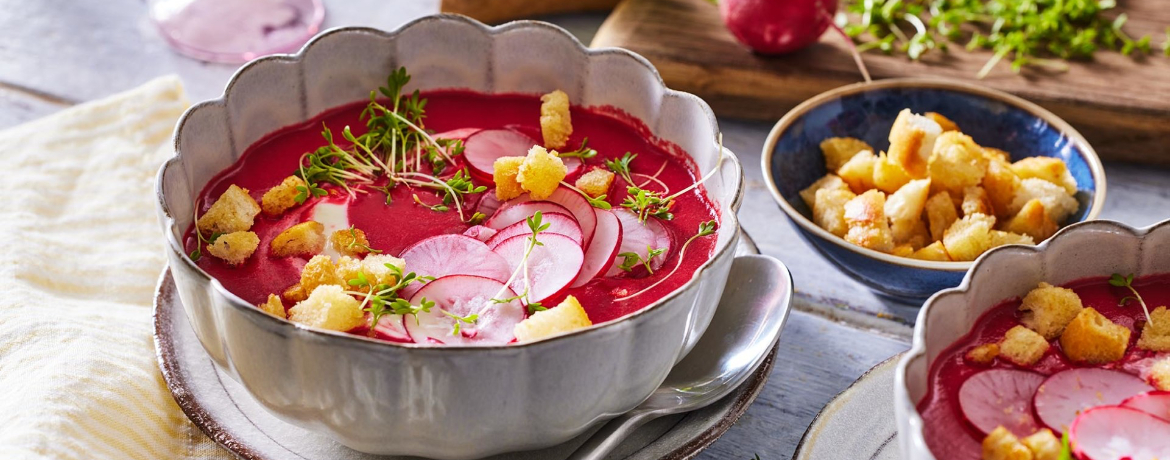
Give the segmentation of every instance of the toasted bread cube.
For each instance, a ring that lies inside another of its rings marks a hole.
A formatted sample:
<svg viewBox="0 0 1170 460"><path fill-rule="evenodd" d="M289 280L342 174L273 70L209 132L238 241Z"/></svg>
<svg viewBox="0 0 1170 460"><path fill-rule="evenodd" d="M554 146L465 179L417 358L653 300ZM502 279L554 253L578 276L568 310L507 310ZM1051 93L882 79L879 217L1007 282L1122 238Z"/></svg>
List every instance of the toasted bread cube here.
<svg viewBox="0 0 1170 460"><path fill-rule="evenodd" d="M302 269L299 284L293 288L299 287L298 292L307 298L308 294L314 291L318 286L329 285L344 286L347 282L339 277L337 267L329 255L316 255L310 259ZM298 293L286 291L289 296L285 296L286 299L290 299Z"/></svg>
<svg viewBox="0 0 1170 460"><path fill-rule="evenodd" d="M315 288L305 300L298 303L288 310L289 320L312 327L340 331L347 331L362 325L365 321L365 314L361 308L359 301L347 294L342 287L333 285L325 285Z"/></svg>
<svg viewBox="0 0 1170 460"><path fill-rule="evenodd" d="M1021 179L1021 186L1013 200L1010 208L1013 213L1023 208L1025 204L1034 199L1039 200L1043 205L1049 219L1058 224L1063 223L1068 217L1079 209L1079 203L1060 186L1042 179L1033 178Z"/></svg>
<svg viewBox="0 0 1170 460"><path fill-rule="evenodd" d="M285 302L294 303L304 300L308 297L308 292L305 291L302 285L299 282L281 292L281 297Z"/></svg>
<svg viewBox="0 0 1170 460"><path fill-rule="evenodd" d="M983 156L982 149L970 137L958 132L949 132L941 134L935 143L933 152L929 160L929 172L935 190L945 190L951 192L956 196L960 196L965 188L980 184L987 171L989 161Z"/></svg>
<svg viewBox="0 0 1170 460"><path fill-rule="evenodd" d="M996 161L989 161L987 171L982 182L982 186L986 192L992 208L1000 218L1007 218L1013 215L1012 204L1021 185L1021 179L1010 169L1010 165Z"/></svg>
<svg viewBox="0 0 1170 460"><path fill-rule="evenodd" d="M288 176L279 184L271 188L263 194L261 201L261 206L264 213L270 216L278 216L288 209L297 205L296 196L300 193L296 187L306 187L305 181L295 176Z"/></svg>
<svg viewBox="0 0 1170 460"><path fill-rule="evenodd" d="M1077 190L1077 184L1064 162L1060 158L1046 157L1030 157L1019 160L1011 165L1011 169L1020 177L1024 179L1031 178L1041 179L1063 187L1068 195L1075 195Z"/></svg>
<svg viewBox="0 0 1170 460"><path fill-rule="evenodd" d="M1020 319L1022 324L1041 335L1047 340L1052 340L1060 337L1068 324L1073 321L1084 308L1080 297L1070 289L1054 286L1042 281L1038 287L1030 291L1022 300L1019 311L1023 312Z"/></svg>
<svg viewBox="0 0 1170 460"><path fill-rule="evenodd" d="M300 256L311 256L319 254L324 250L326 239L324 232L324 225L315 221L307 221L290 227L279 234L273 239L270 246L272 255L277 257Z"/></svg>
<svg viewBox="0 0 1170 460"><path fill-rule="evenodd" d="M944 236L947 229L951 227L958 218L954 202L947 192L938 192L929 198L924 205L925 211L929 225L930 233L932 240L937 241L941 240Z"/></svg>
<svg viewBox="0 0 1170 460"><path fill-rule="evenodd" d="M1108 363L1116 361L1123 357L1127 349L1131 333L1127 327L1113 323L1090 306L1080 311L1076 317L1068 324L1060 337L1060 343L1064 352L1069 359L1078 363L1095 365Z"/></svg>
<svg viewBox="0 0 1170 460"><path fill-rule="evenodd" d="M543 200L548 198L558 187L567 174L567 168L555 151L548 151L539 146L533 146L529 151L527 156L519 167L516 179L533 200Z"/></svg>
<svg viewBox="0 0 1170 460"><path fill-rule="evenodd" d="M1137 344L1140 349L1161 352L1170 352L1170 310L1165 306L1160 306L1150 312L1150 321L1145 324Z"/></svg>
<svg viewBox="0 0 1170 460"><path fill-rule="evenodd" d="M921 216L930 191L931 179L917 179L907 183L887 198L884 207L884 211L891 223L891 229L895 241L900 243L909 241L919 230L923 226ZM918 245L925 244L925 240Z"/></svg>
<svg viewBox="0 0 1170 460"><path fill-rule="evenodd" d="M973 214L956 221L945 233L942 241L952 259L958 261L972 261L991 247L991 239L990 232L994 225L994 217L981 214Z"/></svg>
<svg viewBox="0 0 1170 460"><path fill-rule="evenodd" d="M946 251L945 246L942 241L935 241L935 242L916 251L911 257L919 260L938 261L952 261L949 255Z"/></svg>
<svg viewBox="0 0 1170 460"><path fill-rule="evenodd" d="M405 260L396 257L382 254L372 254L360 260L349 257L343 256L337 262L337 275L346 285L356 290L367 291L380 285L394 286L399 280L397 273L402 273L405 268ZM365 278L368 285L360 288L350 282L359 279L359 274ZM386 265L395 266L396 270Z"/></svg>
<svg viewBox="0 0 1170 460"><path fill-rule="evenodd" d="M526 158L517 156L518 157L503 157L496 159L493 165L493 179L495 184L496 196L501 201L506 201L517 197L523 194L525 191L517 179L520 167L524 162Z"/></svg>
<svg viewBox="0 0 1170 460"><path fill-rule="evenodd" d="M985 438L982 443L982 460L1034 460L1032 452L1014 435L1003 426L999 426L989 434Z"/></svg>
<svg viewBox="0 0 1170 460"><path fill-rule="evenodd" d="M1004 338L999 346L1000 356L1017 365L1026 367L1031 366L1044 356L1050 346L1048 341L1041 335L1023 326L1017 325L1006 332Z"/></svg>
<svg viewBox="0 0 1170 460"><path fill-rule="evenodd" d="M1044 206L1040 200L1034 199L1026 203L1015 216L1008 220L1001 226L1003 230L1015 233L1028 235L1036 242L1042 241L1055 234L1059 226L1049 218Z"/></svg>
<svg viewBox="0 0 1170 460"><path fill-rule="evenodd" d="M936 112L924 112L923 116L936 122L944 132L953 131L961 131L957 124L948 118Z"/></svg>
<svg viewBox="0 0 1170 460"><path fill-rule="evenodd" d="M914 249L912 245L908 243L904 244L900 244L894 247L890 254L900 257L909 257L913 255Z"/></svg>
<svg viewBox="0 0 1170 460"><path fill-rule="evenodd" d="M550 309L536 312L515 326L514 333L519 342L528 342L588 327L593 325L585 310L574 296L570 295L556 307Z"/></svg>
<svg viewBox="0 0 1170 460"><path fill-rule="evenodd" d="M1058 460L1062 449L1061 441L1054 435L1052 431L1046 428L1042 428L1033 434L1020 441L1032 452L1034 460Z"/></svg>
<svg viewBox="0 0 1170 460"><path fill-rule="evenodd" d="M287 314L280 297L274 294L269 294L266 302L257 305L257 308L273 316L283 319L287 319Z"/></svg>
<svg viewBox="0 0 1170 460"><path fill-rule="evenodd" d="M815 204L817 191L824 189L829 190L851 190L849 186L837 175L830 173L817 180L813 184L799 192L802 199L809 208L813 209Z"/></svg>
<svg viewBox="0 0 1170 460"><path fill-rule="evenodd" d="M846 202L844 215L845 221L849 228L844 238L848 241L859 246L887 253L891 252L895 246L884 210L885 204L885 196L880 190L870 190Z"/></svg>
<svg viewBox="0 0 1170 460"><path fill-rule="evenodd" d="M991 244L989 248L995 248L1000 246L1016 244L1025 245L1035 245L1035 242L1031 236L996 230L992 230L990 234L991 238Z"/></svg>
<svg viewBox="0 0 1170 460"><path fill-rule="evenodd" d="M909 109L905 109L900 112L893 125L889 134L890 148L888 154L891 160L902 167L911 178L922 178L927 176L927 165L935 146L936 140L943 132L942 126L930 118L914 114Z"/></svg>
<svg viewBox="0 0 1170 460"><path fill-rule="evenodd" d="M871 151L861 151L843 165L838 171L838 176L847 183L854 193L860 194L875 187L873 180L873 172L877 158Z"/></svg>
<svg viewBox="0 0 1170 460"><path fill-rule="evenodd" d="M1000 348L998 343L989 343L974 347L966 353L965 358L968 361L979 365L986 366L992 364L999 355L1000 353Z"/></svg>
<svg viewBox="0 0 1170 460"><path fill-rule="evenodd" d="M987 193L985 189L979 186L972 186L964 189L961 207L964 216L977 213L991 216L995 216L994 209L990 201Z"/></svg>
<svg viewBox="0 0 1170 460"><path fill-rule="evenodd" d="M575 183L576 187L591 197L596 198L607 194L615 178L615 174L605 169L599 168L594 168L577 179Z"/></svg>
<svg viewBox="0 0 1170 460"><path fill-rule="evenodd" d="M875 187L888 194L894 193L911 180L911 178L900 165L893 163L883 151L878 157L874 164L874 174L873 181Z"/></svg>
<svg viewBox="0 0 1170 460"><path fill-rule="evenodd" d="M823 189L817 191L813 211L814 223L833 234L843 238L848 231L848 225L845 220L845 204L857 196L848 190L831 190Z"/></svg>
<svg viewBox="0 0 1170 460"><path fill-rule="evenodd" d="M903 240L898 240L899 236L906 236L899 233L905 232L905 228L897 228L892 226L891 229L895 235L895 241L900 244L903 243L910 244L916 251L927 246L933 242L930 235L929 229L925 221L918 219L913 222L907 237Z"/></svg>
<svg viewBox="0 0 1170 460"><path fill-rule="evenodd" d="M230 265L240 265L249 257L254 253L258 246L260 241L258 237L254 232L248 231L239 231L221 235L213 242L207 246L208 252L213 256L223 260Z"/></svg>
<svg viewBox="0 0 1170 460"><path fill-rule="evenodd" d="M1010 166L1011 160L1011 156L1009 152L997 148L989 147L983 147L984 156L993 162L998 162Z"/></svg>
<svg viewBox="0 0 1170 460"><path fill-rule="evenodd" d="M329 242L333 249L342 255L358 258L370 253L371 249L369 241L365 232L360 229L352 227L348 229L334 231L329 238Z"/></svg>
<svg viewBox="0 0 1170 460"><path fill-rule="evenodd" d="M573 131L570 113L570 104L567 94L559 89L541 96L541 114L540 119L541 131L545 147L549 149L564 149Z"/></svg>
<svg viewBox="0 0 1170 460"><path fill-rule="evenodd" d="M1159 390L1166 391L1170 391L1170 357L1169 357L1158 360L1152 367L1149 377L1150 384Z"/></svg>
<svg viewBox="0 0 1170 460"><path fill-rule="evenodd" d="M250 230L254 222L254 217L260 213L260 207L249 194L248 190L232 184L197 221L198 230L205 235L211 235L216 233L225 234Z"/></svg>
<svg viewBox="0 0 1170 460"><path fill-rule="evenodd" d="M858 153L864 151L874 152L874 150L870 145L865 142L858 139L847 137L833 137L824 140L820 144L820 148L823 154L825 161L826 169L831 172L838 171L841 167Z"/></svg>

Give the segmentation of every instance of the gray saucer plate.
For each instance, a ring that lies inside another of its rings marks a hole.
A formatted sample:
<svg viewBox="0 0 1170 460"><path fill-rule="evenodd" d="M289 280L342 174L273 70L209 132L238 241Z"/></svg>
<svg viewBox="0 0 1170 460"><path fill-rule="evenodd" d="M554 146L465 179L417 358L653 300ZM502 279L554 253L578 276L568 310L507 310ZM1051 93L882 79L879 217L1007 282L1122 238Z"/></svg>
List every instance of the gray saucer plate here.
<svg viewBox="0 0 1170 460"><path fill-rule="evenodd" d="M792 460L900 460L894 409L894 378L900 354L886 360L868 371L849 387L834 398L815 418L805 433Z"/></svg>
<svg viewBox="0 0 1170 460"><path fill-rule="evenodd" d="M239 458L250 460L298 459L363 460L404 458L367 455L347 448L322 435L293 426L279 420L260 406L239 383L217 369L200 344L189 324L168 269L162 275L156 293L154 309L155 345L164 380L184 413L207 435ZM775 349L742 387L713 405L698 411L660 418L640 428L607 458L636 460L649 459L683 460L692 458L726 432L748 408L763 388L774 362ZM564 444L536 451L502 454L492 459L564 459L594 432L596 428ZM747 235L743 233L737 254L759 254L758 248Z"/></svg>

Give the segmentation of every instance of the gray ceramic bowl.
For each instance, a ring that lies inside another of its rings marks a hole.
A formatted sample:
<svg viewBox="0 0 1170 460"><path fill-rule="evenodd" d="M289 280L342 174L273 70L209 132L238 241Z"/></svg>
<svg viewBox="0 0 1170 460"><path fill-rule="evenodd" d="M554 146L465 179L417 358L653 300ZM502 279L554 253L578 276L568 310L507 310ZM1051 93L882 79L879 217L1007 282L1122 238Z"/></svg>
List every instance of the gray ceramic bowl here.
<svg viewBox="0 0 1170 460"><path fill-rule="evenodd" d="M901 360L896 374L895 403L899 440L904 458L912 460L931 460L948 457L931 455L924 440L922 419L916 407L928 390L928 374L932 363L956 340L966 334L983 314L1004 300L1025 295L1042 281L1058 285L1085 278L1107 276L1113 273L1133 273L1139 276L1170 273L1170 255L1164 248L1170 247L1170 220L1139 229L1111 221L1092 221L1070 225L1039 246L1006 246L992 250L977 259L959 287L941 291L930 298L920 312L914 331L912 348Z"/></svg>
<svg viewBox="0 0 1170 460"><path fill-rule="evenodd" d="M179 121L174 139L177 156L162 167L157 184L160 219L168 246L168 257L187 314L201 342L216 363L243 384L262 405L287 422L327 434L347 446L364 452L458 459L555 445L578 435L596 423L630 410L646 398L691 348L709 324L725 284L738 236L737 212L742 192L742 170L736 158L727 151L719 171L704 185L722 216L714 255L689 282L648 307L626 317L539 342L513 346L433 348L384 342L347 334L311 329L269 316L235 296L189 260L182 249L182 232L191 226L195 197L212 176L232 164L247 147L270 131L303 121L331 107L365 99L393 67L406 66L413 75L410 89L464 88L487 93L544 93L558 88L566 91L575 105L615 107L643 121L655 136L673 142L689 153L703 173L715 169L720 152L715 142L718 127L710 107L695 96L667 89L655 69L644 58L620 49L588 50L562 29L539 22L516 22L493 28L463 17L440 15L414 21L391 33L367 28L342 28L324 32L296 54L266 57L244 65L230 81L222 98L194 105Z"/></svg>

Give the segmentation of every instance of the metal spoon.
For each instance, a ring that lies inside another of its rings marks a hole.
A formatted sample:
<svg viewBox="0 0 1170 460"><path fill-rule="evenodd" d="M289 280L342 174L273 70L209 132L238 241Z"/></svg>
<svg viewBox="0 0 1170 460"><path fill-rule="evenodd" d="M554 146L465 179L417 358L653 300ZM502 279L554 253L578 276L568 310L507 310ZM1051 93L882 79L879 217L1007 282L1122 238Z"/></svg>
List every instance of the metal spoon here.
<svg viewBox="0 0 1170 460"><path fill-rule="evenodd" d="M792 279L786 267L772 256L746 255L734 259L728 278L728 284L712 322L693 350L675 367L662 384L647 400L633 410L608 422L570 456L569 460L600 460L639 427L658 417L699 409L714 403L734 390L750 377L777 342L787 317L793 291Z"/></svg>

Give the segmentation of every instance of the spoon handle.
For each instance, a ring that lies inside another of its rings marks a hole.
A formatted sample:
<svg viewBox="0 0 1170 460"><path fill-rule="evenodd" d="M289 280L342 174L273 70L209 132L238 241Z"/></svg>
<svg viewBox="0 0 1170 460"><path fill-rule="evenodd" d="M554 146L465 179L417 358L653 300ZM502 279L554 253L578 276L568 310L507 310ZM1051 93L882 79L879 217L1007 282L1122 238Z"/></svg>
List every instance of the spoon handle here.
<svg viewBox="0 0 1170 460"><path fill-rule="evenodd" d="M631 434L640 427L657 416L649 412L632 412L618 417L603 425L601 429L596 432L583 444L565 460L601 460L625 440Z"/></svg>

